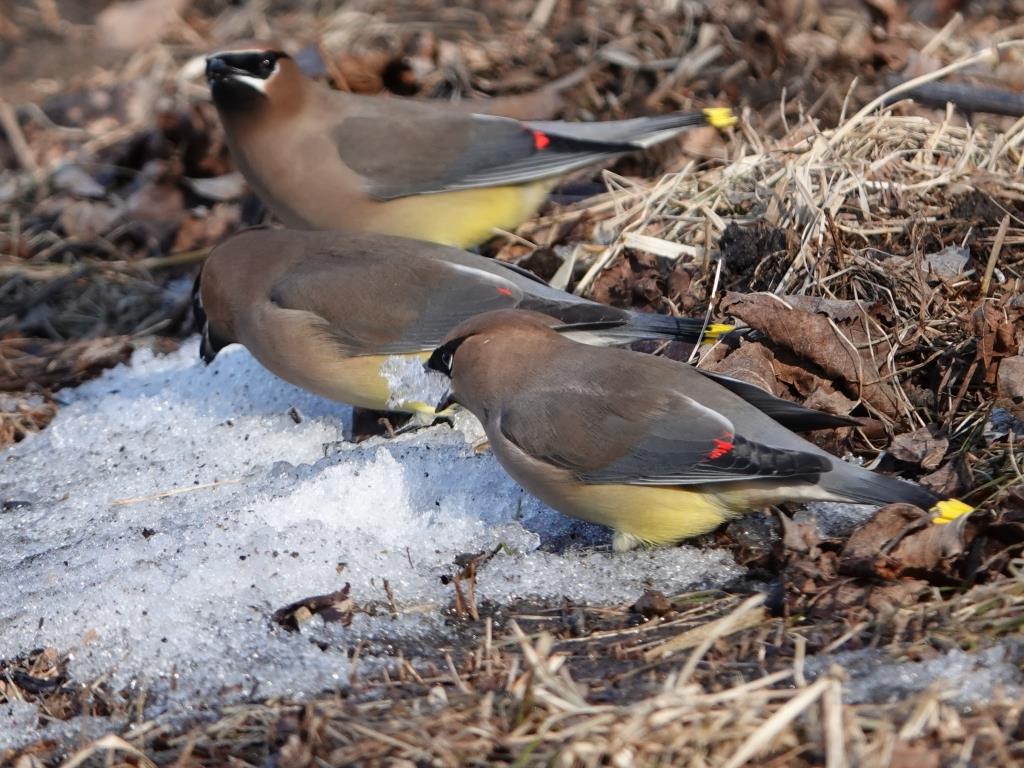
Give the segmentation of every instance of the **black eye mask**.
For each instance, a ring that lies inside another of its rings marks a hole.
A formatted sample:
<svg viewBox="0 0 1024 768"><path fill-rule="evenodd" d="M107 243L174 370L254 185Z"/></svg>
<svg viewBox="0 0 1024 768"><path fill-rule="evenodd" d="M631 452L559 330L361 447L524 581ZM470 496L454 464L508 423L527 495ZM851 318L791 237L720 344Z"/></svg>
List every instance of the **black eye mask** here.
<svg viewBox="0 0 1024 768"><path fill-rule="evenodd" d="M234 75L248 76L265 80L274 72L278 59L288 58L287 54L277 51L254 51L250 52L224 53L207 58L207 76L211 81L228 78Z"/></svg>
<svg viewBox="0 0 1024 768"><path fill-rule="evenodd" d="M450 341L434 350L430 357L424 365L428 370L432 370L451 378L452 372L452 366L455 352L458 348L468 337L461 337Z"/></svg>

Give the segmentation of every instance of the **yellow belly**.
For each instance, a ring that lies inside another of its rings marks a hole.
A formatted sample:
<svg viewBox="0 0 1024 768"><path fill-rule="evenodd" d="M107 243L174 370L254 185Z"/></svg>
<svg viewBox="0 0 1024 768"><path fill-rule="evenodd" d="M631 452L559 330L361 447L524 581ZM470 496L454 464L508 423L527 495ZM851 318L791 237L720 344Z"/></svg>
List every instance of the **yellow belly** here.
<svg viewBox="0 0 1024 768"><path fill-rule="evenodd" d="M381 366L388 360L389 356L363 356L348 358L338 358L321 367L306 366L288 366L279 371L267 366L276 374L296 385L326 398L357 407L378 410L402 411L430 415L435 415L434 405L416 401L408 401L397 404L392 401L392 394L388 380L381 374ZM425 361L429 352L403 356Z"/></svg>
<svg viewBox="0 0 1024 768"><path fill-rule="evenodd" d="M726 521L738 515L721 497L686 489L651 486L613 485L578 485L560 489L561 499L553 499L549 502L557 509L578 518L604 525L649 545L663 545L672 544L713 530Z"/></svg>
<svg viewBox="0 0 1024 768"><path fill-rule="evenodd" d="M812 484L785 485L771 480L761 480L687 487L624 485L587 485L567 481L564 475L551 475L547 482L533 483L528 486L537 496L554 508L568 515L607 526L615 530L615 549L627 549L637 545L668 545L712 531L723 523L759 508L789 500L837 500L841 498Z"/></svg>
<svg viewBox="0 0 1024 768"><path fill-rule="evenodd" d="M415 196L371 205L359 226L362 230L409 237L465 248L476 245L490 238L494 233L494 229L512 230L535 213L546 198L556 179L549 179L527 185L484 188Z"/></svg>

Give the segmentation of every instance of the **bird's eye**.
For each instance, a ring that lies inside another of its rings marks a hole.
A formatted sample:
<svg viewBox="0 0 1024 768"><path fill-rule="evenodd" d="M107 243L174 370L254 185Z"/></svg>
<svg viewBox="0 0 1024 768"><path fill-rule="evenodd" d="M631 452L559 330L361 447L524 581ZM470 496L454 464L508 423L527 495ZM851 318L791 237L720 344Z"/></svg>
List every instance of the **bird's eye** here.
<svg viewBox="0 0 1024 768"><path fill-rule="evenodd" d="M274 64L272 60L268 57L263 59L261 63L262 69L268 74L272 72Z"/></svg>

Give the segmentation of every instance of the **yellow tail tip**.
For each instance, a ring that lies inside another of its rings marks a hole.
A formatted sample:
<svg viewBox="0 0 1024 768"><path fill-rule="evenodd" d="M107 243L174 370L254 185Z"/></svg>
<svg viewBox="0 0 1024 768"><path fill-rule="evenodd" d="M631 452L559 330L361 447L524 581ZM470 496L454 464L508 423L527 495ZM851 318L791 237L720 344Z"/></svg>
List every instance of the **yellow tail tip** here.
<svg viewBox="0 0 1024 768"><path fill-rule="evenodd" d="M730 107L714 107L704 109L703 112L709 125L718 128L723 128L731 126L737 123L737 118Z"/></svg>
<svg viewBox="0 0 1024 768"><path fill-rule="evenodd" d="M947 524L974 511L974 508L961 501L954 499L947 499L936 503L930 511L936 515L932 521L934 524L941 525Z"/></svg>
<svg viewBox="0 0 1024 768"><path fill-rule="evenodd" d="M714 323L708 325L704 332L703 339L704 343L712 343L716 341L722 336L735 330L735 325L720 323Z"/></svg>

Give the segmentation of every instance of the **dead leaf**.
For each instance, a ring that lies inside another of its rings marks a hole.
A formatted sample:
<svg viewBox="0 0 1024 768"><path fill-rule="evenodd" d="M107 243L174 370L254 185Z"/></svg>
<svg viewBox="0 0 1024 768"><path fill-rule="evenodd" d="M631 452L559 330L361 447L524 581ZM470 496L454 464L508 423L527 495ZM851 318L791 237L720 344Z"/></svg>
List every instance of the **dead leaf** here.
<svg viewBox="0 0 1024 768"><path fill-rule="evenodd" d="M864 316L866 311L870 311L875 306L863 302L806 295L789 295L784 297L785 303L793 308L800 311L824 315L838 322L858 320Z"/></svg>
<svg viewBox="0 0 1024 768"><path fill-rule="evenodd" d="M646 618L650 619L664 616L673 610L672 604L662 592L655 590L647 590L630 608L631 612L640 614Z"/></svg>
<svg viewBox="0 0 1024 768"><path fill-rule="evenodd" d="M890 504L880 509L872 519L853 534L840 554L840 572L848 575L873 577L891 580L907 575L944 581L950 577L949 564L965 552L967 543L975 536L974 528L968 525L971 516L964 516L946 525L938 525L931 523L929 514L910 504Z"/></svg>
<svg viewBox="0 0 1024 768"><path fill-rule="evenodd" d="M783 530L783 543L786 548L797 552L806 553L813 552L821 542L818 535L816 522L812 519L797 521L784 514L777 514Z"/></svg>
<svg viewBox="0 0 1024 768"><path fill-rule="evenodd" d="M289 631L297 631L302 624L314 615L319 615L326 623L336 622L345 627L350 626L352 620L353 602L349 596L351 584L347 583L339 590L328 594L316 595L301 599L275 611L272 616L274 621Z"/></svg>
<svg viewBox="0 0 1024 768"><path fill-rule="evenodd" d="M856 406L856 402L834 389L830 383L824 380L818 379L820 383L809 395L803 403L806 407L838 415L849 415Z"/></svg>
<svg viewBox="0 0 1024 768"><path fill-rule="evenodd" d="M963 490L964 486L957 468L960 462L955 459L948 462L935 471L920 478L919 483L944 497L957 497Z"/></svg>
<svg viewBox="0 0 1024 768"><path fill-rule="evenodd" d="M901 570L901 564L885 552L901 538L923 527L925 513L917 507L907 504L892 504L881 508L872 519L856 530L847 542L840 555L840 572L848 575L873 576L889 580L897 578Z"/></svg>
<svg viewBox="0 0 1024 768"><path fill-rule="evenodd" d="M742 380L766 390L777 396L781 396L782 390L773 367L773 358L770 350L762 344L744 341L740 344L739 348L711 366L710 369L728 376Z"/></svg>
<svg viewBox="0 0 1024 768"><path fill-rule="evenodd" d="M989 302L981 302L971 314L970 320L974 333L978 340L976 355L984 375L985 383L995 384L999 360L1004 357L1015 356L1018 351L1016 333L1022 314L1020 309L1010 307L1000 308Z"/></svg>
<svg viewBox="0 0 1024 768"><path fill-rule="evenodd" d="M904 570L931 571L943 563L954 559L962 554L966 550L967 534L966 524L969 518L965 516L945 525L928 524L925 528L901 540L892 553L894 558L902 564Z"/></svg>
<svg viewBox="0 0 1024 768"><path fill-rule="evenodd" d="M1024 356L1020 355L1005 358L1000 362L998 370L998 389L1001 396L1017 399L1024 398Z"/></svg>
<svg viewBox="0 0 1024 768"><path fill-rule="evenodd" d="M867 597L867 604L873 611L884 611L891 612L898 608L915 603L923 592L929 588L928 582L920 579L902 579L898 581L878 586L869 591Z"/></svg>
<svg viewBox="0 0 1024 768"><path fill-rule="evenodd" d="M948 448L949 442L947 438L935 435L935 428L924 427L914 431L901 434L894 438L889 449L891 454L900 460L918 465L927 470L932 470L938 467Z"/></svg>
<svg viewBox="0 0 1024 768"><path fill-rule="evenodd" d="M656 258L649 254L630 251L627 255L618 259L595 280L591 293L591 298L596 301L617 306L648 306L659 301L662 294L659 284L661 277L657 267Z"/></svg>
<svg viewBox="0 0 1024 768"><path fill-rule="evenodd" d="M845 301L832 301L810 297L778 297L764 293L744 294L729 292L721 303L722 311L736 316L756 330L763 332L772 344L789 350L799 358L818 366L824 374L841 382L864 401L891 418L898 418L900 401L890 381L883 381L874 360L888 360L892 349L879 333L868 336L864 328L876 308Z"/></svg>
<svg viewBox="0 0 1024 768"><path fill-rule="evenodd" d="M937 252L925 255L924 264L927 271L941 278L946 279L954 278L962 273L970 256L970 248L954 245L950 245Z"/></svg>

